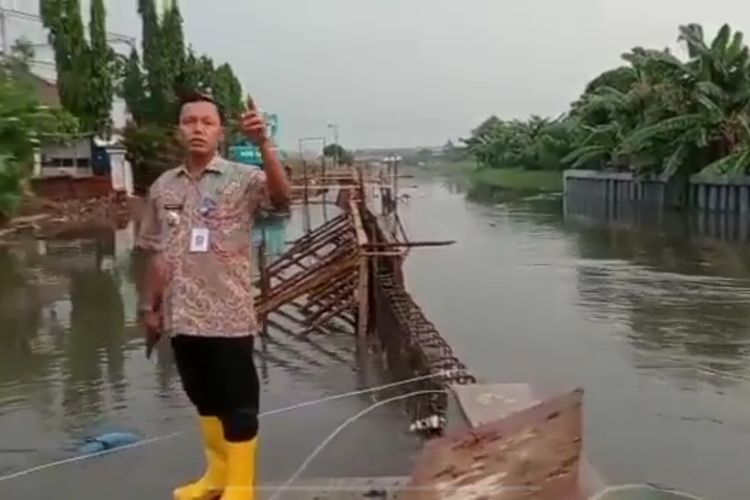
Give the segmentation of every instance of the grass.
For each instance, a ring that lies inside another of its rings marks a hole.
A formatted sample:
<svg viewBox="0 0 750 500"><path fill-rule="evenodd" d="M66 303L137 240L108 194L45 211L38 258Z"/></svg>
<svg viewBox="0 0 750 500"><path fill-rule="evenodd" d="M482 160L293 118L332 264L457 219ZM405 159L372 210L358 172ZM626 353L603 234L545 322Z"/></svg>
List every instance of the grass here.
<svg viewBox="0 0 750 500"><path fill-rule="evenodd" d="M549 192L560 192L563 188L563 179L562 172L558 171L532 171L517 169L486 169L470 172L469 175L474 182L515 190L529 191L534 190Z"/></svg>
<svg viewBox="0 0 750 500"><path fill-rule="evenodd" d="M528 191L562 192L563 187L563 176L562 171L553 170L526 170L514 168L502 169L477 169L474 160L463 160L461 161L433 163L425 168L442 175L459 175L464 176L474 183L481 184L513 190Z"/></svg>

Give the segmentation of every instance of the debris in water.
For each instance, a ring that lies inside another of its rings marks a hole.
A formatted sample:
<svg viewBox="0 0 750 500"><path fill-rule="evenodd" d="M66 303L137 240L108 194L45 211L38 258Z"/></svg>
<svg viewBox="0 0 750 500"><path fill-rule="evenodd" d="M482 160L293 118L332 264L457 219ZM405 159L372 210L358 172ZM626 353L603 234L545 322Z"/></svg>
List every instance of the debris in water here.
<svg viewBox="0 0 750 500"><path fill-rule="evenodd" d="M125 446L131 445L141 440L140 436L129 432L110 432L94 437L86 438L83 444L79 447L78 452L84 455L93 454L111 450Z"/></svg>

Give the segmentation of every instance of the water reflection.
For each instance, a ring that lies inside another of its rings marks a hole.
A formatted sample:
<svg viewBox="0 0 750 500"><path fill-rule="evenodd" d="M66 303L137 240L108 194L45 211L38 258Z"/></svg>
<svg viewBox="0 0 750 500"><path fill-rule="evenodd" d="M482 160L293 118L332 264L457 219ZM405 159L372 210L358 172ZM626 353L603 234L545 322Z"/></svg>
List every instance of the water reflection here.
<svg viewBox="0 0 750 500"><path fill-rule="evenodd" d="M137 323L137 300L142 291L145 261L142 253L133 251L135 225L118 228L67 231L43 240L23 238L0 249L0 427L15 430L0 443L0 473L68 456L82 438L99 429L131 429L144 436L174 432L173 421L191 409L181 388L168 341L158 343L153 360L144 359L142 333ZM357 386L354 336L329 329L300 338L297 325L285 324L283 317L274 317L278 325L270 327L270 338L260 344L257 357L267 406L275 407L312 398L317 394L352 390ZM259 222L252 238L264 237L269 262L286 250L289 241L301 232L308 216L295 211L290 218L272 217ZM315 210L308 217L314 225L327 215Z"/></svg>
<svg viewBox="0 0 750 500"><path fill-rule="evenodd" d="M567 240L573 261L555 256L555 261L544 263L553 273L568 264L573 267L578 296L577 305L585 310L590 319L611 325L631 348L632 363L640 371L681 381L702 381L721 387L750 380L750 373L746 367L750 351L750 333L747 328L750 312L747 301L750 296L750 247L747 243L750 218L702 213L686 214L633 205L611 205L583 200L572 201L530 192L515 192L493 186L441 180L464 194L469 201L488 208L485 214L490 220L488 231L503 223L526 237L533 237L537 245Z"/></svg>
<svg viewBox="0 0 750 500"><path fill-rule="evenodd" d="M700 218L641 210L608 212L602 206L575 212L560 199L550 199L531 193L512 194L487 186L465 189L450 180L425 181L411 206L400 212L409 230L424 239L456 239L456 246L420 253L407 261L409 284L430 317L472 370L487 379L505 381L527 380L549 385L576 384L586 389L586 444L589 455L606 478L617 482L654 481L711 498L744 499L750 486L743 466L750 442L747 396L750 386L750 333L748 329L750 288L749 245L737 237L740 221L712 216Z"/></svg>
<svg viewBox="0 0 750 500"><path fill-rule="evenodd" d="M747 303L750 292L750 247L739 243L740 227L748 223L733 217L724 217L714 214L682 214L630 206L607 206L603 204L574 204L566 202L567 229L576 231L576 241L581 260L578 266L578 287L582 302L601 319L623 321L628 327L627 339L635 349L636 363L640 368L668 372L679 378L697 377L721 386L749 378L746 363L750 350L750 334L747 329L750 312Z"/></svg>

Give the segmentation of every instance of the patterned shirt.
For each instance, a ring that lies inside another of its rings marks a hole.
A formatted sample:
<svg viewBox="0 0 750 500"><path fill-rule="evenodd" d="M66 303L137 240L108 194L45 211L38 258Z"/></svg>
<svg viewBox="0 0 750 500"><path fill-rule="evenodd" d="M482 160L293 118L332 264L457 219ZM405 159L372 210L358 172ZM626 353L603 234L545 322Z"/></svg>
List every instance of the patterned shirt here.
<svg viewBox="0 0 750 500"><path fill-rule="evenodd" d="M164 172L151 186L138 238L138 247L161 253L166 262L170 278L164 297L164 325L167 335L177 335L233 337L255 334L258 328L253 306L251 233L255 216L269 205L265 173L260 169L228 161L217 155L197 180L193 179L184 166ZM208 235L208 245L201 244L201 235Z"/></svg>

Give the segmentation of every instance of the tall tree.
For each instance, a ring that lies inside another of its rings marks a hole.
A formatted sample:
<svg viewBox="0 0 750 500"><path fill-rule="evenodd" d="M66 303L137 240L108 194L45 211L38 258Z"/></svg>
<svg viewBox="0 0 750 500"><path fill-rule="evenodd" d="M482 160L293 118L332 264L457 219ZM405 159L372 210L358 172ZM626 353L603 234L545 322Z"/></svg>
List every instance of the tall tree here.
<svg viewBox="0 0 750 500"><path fill-rule="evenodd" d="M114 52L107 46L106 35L106 13L103 0L92 0L89 30L90 42L86 39L79 0L40 0L40 12L43 24L48 29L50 42L54 49L58 91L62 106L78 118L84 131L102 134L108 133L111 125L110 117L113 94L113 76Z"/></svg>
<svg viewBox="0 0 750 500"><path fill-rule="evenodd" d="M161 27L161 39L163 43L163 61L164 69L166 73L166 77L170 82L174 82L183 72L186 54L184 36L182 26L182 18L177 1L173 1L164 12Z"/></svg>
<svg viewBox="0 0 750 500"><path fill-rule="evenodd" d="M120 93L126 104L128 110L136 123L143 123L147 117L147 109L148 103L144 76L141 70L140 59L137 49L133 48L125 65L123 78L121 85Z"/></svg>
<svg viewBox="0 0 750 500"><path fill-rule="evenodd" d="M180 75L177 78L177 84L184 87L201 91L206 91L210 89L212 85L214 74L213 63L211 59L205 56L197 57L192 47L189 47L185 59Z"/></svg>
<svg viewBox="0 0 750 500"><path fill-rule="evenodd" d="M83 24L81 18L80 4L78 0L40 0L40 11L44 25L49 31L50 44L54 47L59 96L63 107L85 122L86 110L86 88L88 68L88 49L84 34Z"/></svg>
<svg viewBox="0 0 750 500"><path fill-rule="evenodd" d="M142 58L146 84L147 84L148 117L150 121L164 125L168 125L172 118L169 109L169 103L172 90L172 83L169 79L167 69L164 63L164 46L158 14L154 0L138 0L138 11L142 20L142 48L143 54Z"/></svg>
<svg viewBox="0 0 750 500"><path fill-rule="evenodd" d="M107 43L106 26L106 11L102 0L92 0L89 31L90 35L90 47L88 89L87 89L90 125L95 132L109 134L112 124L111 113L114 89L112 69L114 62L114 52Z"/></svg>
<svg viewBox="0 0 750 500"><path fill-rule="evenodd" d="M229 64L225 63L217 68L213 76L213 81L212 90L215 98L222 107L226 115L230 120L238 118L244 109L242 85Z"/></svg>

